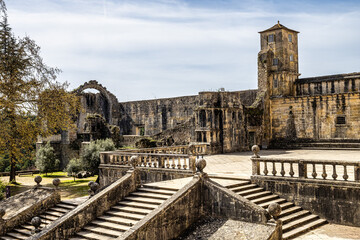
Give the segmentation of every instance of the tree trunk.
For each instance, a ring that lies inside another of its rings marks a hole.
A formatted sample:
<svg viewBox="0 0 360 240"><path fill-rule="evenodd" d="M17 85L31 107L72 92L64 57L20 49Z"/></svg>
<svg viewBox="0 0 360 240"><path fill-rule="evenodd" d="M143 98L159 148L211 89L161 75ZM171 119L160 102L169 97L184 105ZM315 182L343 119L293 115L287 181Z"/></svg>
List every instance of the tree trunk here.
<svg viewBox="0 0 360 240"><path fill-rule="evenodd" d="M15 161L14 157L12 155L10 158L10 177L9 181L10 183L12 182L16 182L15 176L16 177Z"/></svg>

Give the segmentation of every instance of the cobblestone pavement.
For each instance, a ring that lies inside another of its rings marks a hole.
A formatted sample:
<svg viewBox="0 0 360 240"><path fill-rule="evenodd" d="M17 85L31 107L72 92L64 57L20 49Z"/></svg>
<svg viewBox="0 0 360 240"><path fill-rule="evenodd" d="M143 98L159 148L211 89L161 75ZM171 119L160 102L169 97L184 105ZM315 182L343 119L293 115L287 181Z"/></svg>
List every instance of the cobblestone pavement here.
<svg viewBox="0 0 360 240"><path fill-rule="evenodd" d="M204 171L210 174L223 175L232 175L243 178L250 178L252 171L252 164L250 158L253 155L252 152L241 152L237 153L233 153L217 155L206 156L207 165ZM293 158L308 159L331 160L360 160L360 151L352 150L260 150L260 156L270 156L280 158ZM307 233L295 239L297 240L360 240L360 228L333 224L328 224ZM349 168L349 176L352 170Z"/></svg>

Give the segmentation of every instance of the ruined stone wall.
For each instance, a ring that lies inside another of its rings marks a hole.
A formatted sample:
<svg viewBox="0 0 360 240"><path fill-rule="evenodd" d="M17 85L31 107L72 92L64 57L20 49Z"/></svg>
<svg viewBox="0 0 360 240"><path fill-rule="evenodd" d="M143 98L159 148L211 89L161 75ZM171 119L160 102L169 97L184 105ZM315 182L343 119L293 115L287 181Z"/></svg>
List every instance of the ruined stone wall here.
<svg viewBox="0 0 360 240"><path fill-rule="evenodd" d="M127 102L120 103L121 107L121 120L119 123L122 135L135 135L137 132L137 128L144 127L144 135L155 135L167 129L173 128L190 120L193 116L194 110L198 104L198 96L187 96L183 97L169 98L162 99Z"/></svg>
<svg viewBox="0 0 360 240"><path fill-rule="evenodd" d="M322 139L342 138L349 139L359 139L360 123L358 120L360 117L360 93L348 93L344 94L338 94L314 96L271 98L271 119L272 141L283 138L288 139L297 139L301 138L317 140Z"/></svg>

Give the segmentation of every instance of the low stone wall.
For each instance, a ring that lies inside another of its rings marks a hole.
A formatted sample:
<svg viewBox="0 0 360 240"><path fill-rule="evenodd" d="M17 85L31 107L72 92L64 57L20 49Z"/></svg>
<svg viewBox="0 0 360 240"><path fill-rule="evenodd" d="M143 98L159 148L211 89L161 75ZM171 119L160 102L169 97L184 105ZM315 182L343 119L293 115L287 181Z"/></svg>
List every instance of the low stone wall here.
<svg viewBox="0 0 360 240"><path fill-rule="evenodd" d="M253 183L265 188L267 190L279 195L289 201L291 201L309 211L316 214L332 223L354 226L360 227L360 183L340 181L303 179L286 177L273 177L269 176L265 177L261 176L252 176L251 178Z"/></svg>
<svg viewBox="0 0 360 240"><path fill-rule="evenodd" d="M0 207L5 210L5 214L2 222L0 219L0 235L3 235L7 232L11 230L15 227L28 221L33 217L38 215L57 204L60 200L60 195L55 189L43 187L37 187L39 188L34 188L6 199L0 202Z"/></svg>
<svg viewBox="0 0 360 240"><path fill-rule="evenodd" d="M266 224L270 216L266 210L262 208L243 197L213 181L210 179L206 179L204 182L204 207L207 212L214 217L225 217L233 219L238 220L255 223L261 223Z"/></svg>
<svg viewBox="0 0 360 240"><path fill-rule="evenodd" d="M178 236L203 215L202 202L202 182L200 178L195 178L167 200L154 211L149 214L121 236L117 239L133 240L138 239L154 239L161 240L172 239Z"/></svg>
<svg viewBox="0 0 360 240"><path fill-rule="evenodd" d="M194 175L192 171L186 170L171 169L163 168L155 168L137 167L140 171L141 179L142 183L156 182L187 177L190 177ZM107 185L115 181L126 174L126 171L130 169L130 166L119 165L101 164L99 167L100 175L99 173L100 179L100 186L102 187Z"/></svg>
<svg viewBox="0 0 360 240"><path fill-rule="evenodd" d="M140 184L140 178L139 169L134 170L129 172L124 176L106 188L102 191L83 203L73 210L69 212L64 216L55 221L44 229L43 231L29 238L30 240L61 239L68 239L72 235L81 230L81 228L96 218L102 215L114 205L135 190Z"/></svg>

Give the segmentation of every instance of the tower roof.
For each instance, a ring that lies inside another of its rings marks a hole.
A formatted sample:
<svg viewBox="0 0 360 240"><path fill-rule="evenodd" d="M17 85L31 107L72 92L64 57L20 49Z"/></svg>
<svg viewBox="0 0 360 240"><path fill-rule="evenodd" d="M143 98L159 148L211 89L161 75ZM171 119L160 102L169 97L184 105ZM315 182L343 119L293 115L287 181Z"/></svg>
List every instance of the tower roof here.
<svg viewBox="0 0 360 240"><path fill-rule="evenodd" d="M279 29L283 29L297 33L299 33L299 32L288 28L281 24L280 24L279 20L278 23L273 26L270 28L263 31L258 32L261 33L263 33L269 31L277 30Z"/></svg>

